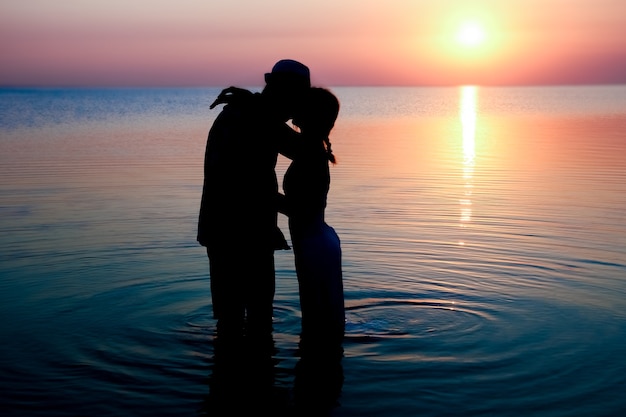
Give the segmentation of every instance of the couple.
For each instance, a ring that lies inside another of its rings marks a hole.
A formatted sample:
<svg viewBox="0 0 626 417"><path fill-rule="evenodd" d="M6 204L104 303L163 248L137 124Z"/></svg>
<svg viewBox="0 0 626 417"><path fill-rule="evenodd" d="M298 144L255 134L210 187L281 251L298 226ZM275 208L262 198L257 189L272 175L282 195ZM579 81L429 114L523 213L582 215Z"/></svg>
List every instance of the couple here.
<svg viewBox="0 0 626 417"><path fill-rule="evenodd" d="M207 248L214 316L217 320L217 340L239 340L259 350L271 349L273 305L275 288L274 250L290 249L277 225L277 212L287 215L294 254L302 314L301 357L327 358L340 356L345 323L340 242L334 230L324 222L324 213L330 181L329 162L335 163L328 137L337 117L340 105L337 99L329 90L311 87L309 68L299 62L287 59L276 62L270 73L265 74L266 85L260 94L232 87L223 91L212 105L226 104L210 129L206 147L203 190L198 227L198 242ZM283 182L284 195L279 194L275 168L278 153L292 160ZM293 129L286 124L290 118L299 131Z"/></svg>

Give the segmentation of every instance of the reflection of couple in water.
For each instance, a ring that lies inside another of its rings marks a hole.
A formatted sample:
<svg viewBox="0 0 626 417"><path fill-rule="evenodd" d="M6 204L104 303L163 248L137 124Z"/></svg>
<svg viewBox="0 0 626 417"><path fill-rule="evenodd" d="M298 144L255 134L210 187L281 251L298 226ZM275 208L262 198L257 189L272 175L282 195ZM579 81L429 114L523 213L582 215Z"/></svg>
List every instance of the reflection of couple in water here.
<svg viewBox="0 0 626 417"><path fill-rule="evenodd" d="M296 370L294 397L296 407L331 407L339 396L343 380L341 364L345 318L342 277L340 241L333 228L326 224L324 214L330 182L329 162L336 162L328 138L339 112L339 102L329 90L310 86L309 68L296 61L282 59L265 75L266 85L260 94L233 87L223 90L212 106L226 104L209 131L205 157L204 182L198 228L198 242L207 248L213 309L217 324L213 378L211 393L213 400L232 410L247 401L254 411L272 398L273 368L273 352L272 321L275 286L274 250L290 248L277 225L277 212L287 215L298 281L302 321L300 348L301 357ZM283 180L284 195L279 194L275 169L278 153L292 160ZM290 118L298 130L291 129L286 123Z"/></svg>

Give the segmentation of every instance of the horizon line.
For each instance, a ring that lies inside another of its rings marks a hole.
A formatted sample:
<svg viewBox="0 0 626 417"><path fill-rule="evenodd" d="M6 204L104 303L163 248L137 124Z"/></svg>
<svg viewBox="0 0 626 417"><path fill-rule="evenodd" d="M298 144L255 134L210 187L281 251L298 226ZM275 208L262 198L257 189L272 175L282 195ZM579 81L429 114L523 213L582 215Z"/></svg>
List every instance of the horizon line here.
<svg viewBox="0 0 626 417"><path fill-rule="evenodd" d="M372 84L330 84L323 87L331 88L442 88L452 88L469 86L482 87L506 88L519 87L549 87L604 86L619 86L626 85L626 81L618 82L601 82L565 83L529 83L507 84L488 84L470 83L448 84L380 84L376 83ZM184 84L148 84L144 85L138 84L79 84L75 85L67 84L0 84L0 89L71 89L122 89L126 88L131 89L165 89L226 88L232 86L238 86L234 83L221 85L201 84L186 85ZM265 85L239 85L240 88L247 88L262 89ZM322 87L322 85L316 85L315 86Z"/></svg>

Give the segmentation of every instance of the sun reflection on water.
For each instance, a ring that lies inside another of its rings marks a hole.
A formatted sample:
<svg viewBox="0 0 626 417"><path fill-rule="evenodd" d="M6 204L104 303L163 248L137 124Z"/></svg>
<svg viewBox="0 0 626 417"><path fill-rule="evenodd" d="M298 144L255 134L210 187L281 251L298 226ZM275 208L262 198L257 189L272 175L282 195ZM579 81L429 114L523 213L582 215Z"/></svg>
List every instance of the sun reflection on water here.
<svg viewBox="0 0 626 417"><path fill-rule="evenodd" d="M460 117L462 133L463 170L464 190L463 195L460 199L460 226L465 228L472 219L472 201L473 179L475 160L475 144L477 113L476 104L477 86L464 86L460 88ZM458 243L464 245L463 240Z"/></svg>

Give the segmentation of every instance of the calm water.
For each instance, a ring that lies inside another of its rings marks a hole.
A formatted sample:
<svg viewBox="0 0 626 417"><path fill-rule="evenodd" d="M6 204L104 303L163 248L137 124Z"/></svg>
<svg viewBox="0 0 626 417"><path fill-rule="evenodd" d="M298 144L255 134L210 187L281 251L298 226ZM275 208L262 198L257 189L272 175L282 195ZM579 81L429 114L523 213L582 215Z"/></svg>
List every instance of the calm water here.
<svg viewBox="0 0 626 417"><path fill-rule="evenodd" d="M340 163L333 167L327 218L342 238L347 312L343 394L333 416L619 416L626 411L626 104L626 86L595 87L489 88L335 88L343 109L331 139ZM206 134L218 110L207 109L217 89L35 90L0 89L0 408L8 416L202 416L213 363L212 326L207 255L194 241ZM292 252L278 252L275 326L277 389L289 397L298 356L299 308ZM281 158L278 171L281 176L287 164Z"/></svg>

